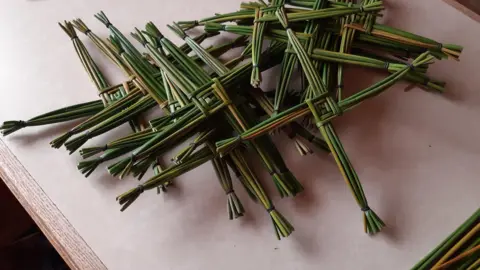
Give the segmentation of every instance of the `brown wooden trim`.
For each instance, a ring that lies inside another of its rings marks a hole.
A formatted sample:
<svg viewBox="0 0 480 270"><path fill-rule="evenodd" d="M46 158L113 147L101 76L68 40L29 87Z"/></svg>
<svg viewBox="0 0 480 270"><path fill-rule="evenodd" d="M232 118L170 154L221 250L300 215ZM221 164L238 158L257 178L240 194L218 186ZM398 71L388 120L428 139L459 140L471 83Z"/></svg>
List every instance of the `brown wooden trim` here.
<svg viewBox="0 0 480 270"><path fill-rule="evenodd" d="M474 20L478 22L480 22L480 7L478 6L473 6L472 4L468 4L466 1L460 0L442 0L445 2L449 4L469 17Z"/></svg>
<svg viewBox="0 0 480 270"><path fill-rule="evenodd" d="M2 140L0 138L0 177L29 214L65 261L69 265L71 269L107 269L103 263L51 200L35 180L28 172L19 161Z"/></svg>

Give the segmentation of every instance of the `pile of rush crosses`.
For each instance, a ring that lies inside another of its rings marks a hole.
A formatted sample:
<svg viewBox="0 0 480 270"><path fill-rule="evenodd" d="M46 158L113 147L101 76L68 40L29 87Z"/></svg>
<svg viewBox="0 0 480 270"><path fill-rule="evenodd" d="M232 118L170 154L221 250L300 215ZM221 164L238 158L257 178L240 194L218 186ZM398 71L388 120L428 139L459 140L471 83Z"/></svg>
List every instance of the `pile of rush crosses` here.
<svg viewBox="0 0 480 270"><path fill-rule="evenodd" d="M78 150L85 160L78 164L78 169L88 177L99 165L109 163L107 167L110 174L122 178L128 175L141 179L150 168L154 176L116 198L124 210L147 190L165 191L173 182L176 177L208 162L212 163L221 186L226 194L229 219L241 217L244 213L244 208L232 185L232 180L238 181L251 199L263 206L273 223L277 237L287 237L294 229L285 217L278 211L246 158L247 153L257 155L270 176L281 197L294 196L303 190L302 185L290 171L270 137L273 131L284 132L291 139L301 155L312 153L311 146L327 152L334 158L363 215L365 231L370 235L379 232L385 225L369 206L361 184L331 121L364 101L384 92L399 81L406 81L420 86L427 91L443 92L445 84L426 75L429 65L436 60L451 58L459 60L462 46L442 43L378 23L377 19L384 9L382 1L368 0L356 4L352 1L300 0L272 0L269 4L262 1L241 3L239 10L198 20L174 22L167 27L186 42L179 47L165 37L151 21L142 30L136 29L130 35L145 48L141 53L109 20L102 11L94 16L110 30L110 38L104 39L98 36L79 18L59 25L71 39L82 64L98 90L100 99L55 110L24 121L6 121L0 128L3 134L7 135L25 127L51 124L84 118L84 121L53 140L50 145L56 149L64 145L71 154ZM386 74L385 78L366 88L348 96L344 94L344 68L348 65L377 69ZM102 53L129 78L120 84L109 83L76 33L84 33ZM117 128L127 122L132 130L131 134L99 146L83 146L91 139ZM263 72L278 65L281 69L273 76L277 81L276 89L266 94L260 87ZM227 42L207 47L201 45L204 40L217 36L223 32L233 33L239 36ZM160 157L186 141L192 142L173 157L170 165L160 164ZM228 61L222 61L220 56L235 48L244 49ZM146 111L161 109L163 116L153 119L146 119ZM299 78L302 82L302 88L292 92L292 80ZM189 34L193 28L203 31L194 37Z"/></svg>

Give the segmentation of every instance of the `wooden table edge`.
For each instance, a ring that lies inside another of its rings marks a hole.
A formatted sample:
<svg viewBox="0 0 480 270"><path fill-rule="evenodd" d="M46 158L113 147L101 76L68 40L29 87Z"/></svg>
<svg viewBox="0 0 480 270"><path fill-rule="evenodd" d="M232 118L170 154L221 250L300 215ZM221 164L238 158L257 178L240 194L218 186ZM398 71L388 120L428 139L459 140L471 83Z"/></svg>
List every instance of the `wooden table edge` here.
<svg viewBox="0 0 480 270"><path fill-rule="evenodd" d="M447 3L467 16L474 20L478 22L480 22L480 14L477 13L473 10L462 4L456 0L442 0Z"/></svg>
<svg viewBox="0 0 480 270"><path fill-rule="evenodd" d="M61 212L44 191L11 151L4 142L0 139L0 177L25 209L71 269L107 269L96 253L92 250L72 225Z"/></svg>

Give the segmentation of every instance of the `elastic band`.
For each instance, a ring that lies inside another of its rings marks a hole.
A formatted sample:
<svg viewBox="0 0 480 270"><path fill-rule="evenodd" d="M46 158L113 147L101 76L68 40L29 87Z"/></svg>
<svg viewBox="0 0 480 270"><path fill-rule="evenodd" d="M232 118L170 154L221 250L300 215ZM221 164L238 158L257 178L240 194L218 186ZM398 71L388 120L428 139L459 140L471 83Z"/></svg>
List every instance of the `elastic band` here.
<svg viewBox="0 0 480 270"><path fill-rule="evenodd" d="M139 193L143 193L145 190L144 186L143 185L139 185L136 187L136 191Z"/></svg>
<svg viewBox="0 0 480 270"><path fill-rule="evenodd" d="M87 35L92 32L90 29L86 29L88 30L85 30L84 34Z"/></svg>
<svg viewBox="0 0 480 270"><path fill-rule="evenodd" d="M431 81L429 77L426 77L423 83L425 86L429 86L428 85Z"/></svg>
<svg viewBox="0 0 480 270"><path fill-rule="evenodd" d="M234 191L233 189L230 189L226 191L226 195L228 195L235 192Z"/></svg>
<svg viewBox="0 0 480 270"><path fill-rule="evenodd" d="M338 84L337 87L337 89L343 89L344 85L342 84Z"/></svg>
<svg viewBox="0 0 480 270"><path fill-rule="evenodd" d="M441 43L437 43L436 46L437 49L442 50L443 48L443 44Z"/></svg>
<svg viewBox="0 0 480 270"><path fill-rule="evenodd" d="M76 39L79 39L77 35L73 36L71 39L72 41Z"/></svg>
<svg viewBox="0 0 480 270"><path fill-rule="evenodd" d="M101 149L104 151L108 150L108 145L107 144Z"/></svg>
<svg viewBox="0 0 480 270"><path fill-rule="evenodd" d="M268 211L266 212L270 213L275 210L275 206L272 206L266 210Z"/></svg>
<svg viewBox="0 0 480 270"><path fill-rule="evenodd" d="M415 67L413 63L408 63L409 70L410 68L411 70L415 69Z"/></svg>
<svg viewBox="0 0 480 270"><path fill-rule="evenodd" d="M368 207L370 206L366 206L366 207L361 208L361 211L366 212L372 210Z"/></svg>
<svg viewBox="0 0 480 270"><path fill-rule="evenodd" d="M109 22L108 22L104 25L108 28L113 25Z"/></svg>
<svg viewBox="0 0 480 270"><path fill-rule="evenodd" d="M252 63L252 67L256 68L260 67L258 65L258 63Z"/></svg>
<svg viewBox="0 0 480 270"><path fill-rule="evenodd" d="M27 127L27 122L26 122L22 120L21 120L19 121L18 122L18 126L23 127L21 128Z"/></svg>
<svg viewBox="0 0 480 270"><path fill-rule="evenodd" d="M272 176L277 173L274 171L269 171L269 174Z"/></svg>
<svg viewBox="0 0 480 270"><path fill-rule="evenodd" d="M386 62L384 63L384 67L387 71L389 69L390 63L389 62Z"/></svg>

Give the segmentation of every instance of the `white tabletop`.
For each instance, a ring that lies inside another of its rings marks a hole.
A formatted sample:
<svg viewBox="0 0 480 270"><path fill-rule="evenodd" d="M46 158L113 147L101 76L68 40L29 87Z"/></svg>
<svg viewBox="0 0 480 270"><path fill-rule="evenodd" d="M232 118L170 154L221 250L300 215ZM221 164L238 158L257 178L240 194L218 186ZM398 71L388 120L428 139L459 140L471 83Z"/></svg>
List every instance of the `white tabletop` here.
<svg viewBox="0 0 480 270"><path fill-rule="evenodd" d="M432 65L431 75L447 81L448 93L442 96L415 89L405 93L406 83L400 83L385 94L363 104L334 122L360 177L371 206L388 225L388 229L372 238L363 233L361 212L351 196L331 157L321 152L301 158L291 143L278 143L288 165L305 187L306 191L294 198L280 200L269 180L265 182L278 208L292 222L296 230L289 238L277 242L268 217L262 207L251 202L241 188L236 188L247 210L247 216L235 221L228 221L224 194L209 163L177 179L177 188L164 195L147 192L122 214L114 197L139 183L132 179L118 180L109 176L102 167L86 180L76 169L76 163L81 160L78 154L69 156L65 149L53 150L48 142L71 124L26 129L2 139L108 269L408 269L464 221L480 204L480 142L480 78L478 74L480 67L480 25L439 0L410 1L406 0L386 1L386 23L448 43L456 43L466 46L460 62L446 61ZM214 13L237 10L239 0L127 1L99 0L69 1L51 0L3 1L0 11L0 82L0 120L23 119L60 107L96 98L96 90L89 81L68 38L57 25L58 21L80 17L99 35L106 36L108 30L93 18L93 13L104 10L114 25L126 33L151 19L173 38L164 26L172 21L197 19ZM347 87L358 90L385 75L358 69L349 69ZM81 36L101 67L107 69L111 83L125 80L94 48L86 38ZM104 143L127 132L126 126L88 143ZM286 142L280 134L275 141ZM265 181L268 175L260 171Z"/></svg>

